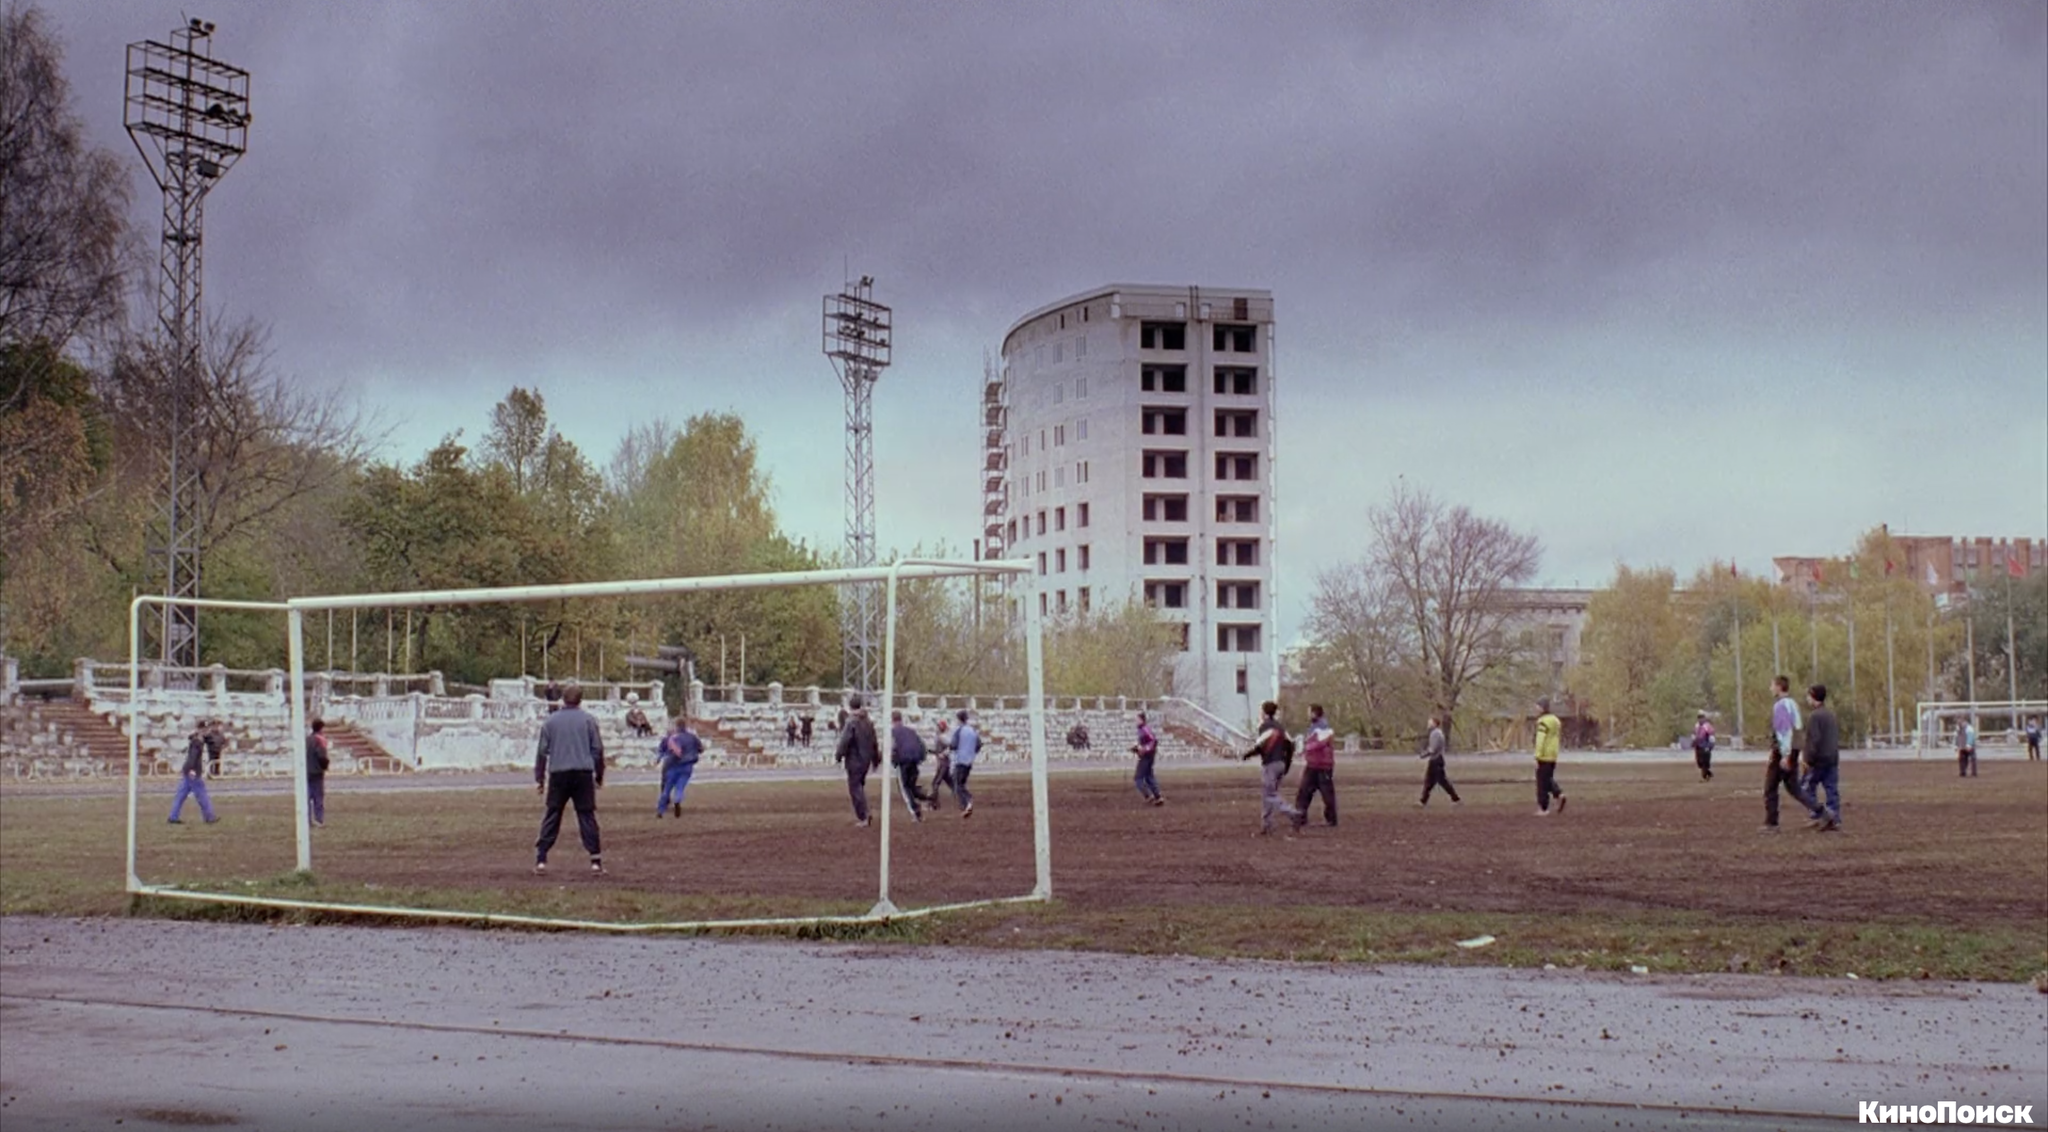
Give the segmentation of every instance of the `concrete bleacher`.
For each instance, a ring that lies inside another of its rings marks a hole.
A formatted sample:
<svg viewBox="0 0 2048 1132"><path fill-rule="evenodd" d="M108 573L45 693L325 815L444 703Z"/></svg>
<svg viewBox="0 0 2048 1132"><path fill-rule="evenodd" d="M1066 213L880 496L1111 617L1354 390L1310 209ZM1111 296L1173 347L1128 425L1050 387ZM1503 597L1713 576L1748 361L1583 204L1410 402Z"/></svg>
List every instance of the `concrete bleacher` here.
<svg viewBox="0 0 2048 1132"><path fill-rule="evenodd" d="M755 752L757 766L812 767L832 765L837 742L837 708L818 712L811 746L789 746L786 736L787 721L795 712L788 708L750 704L709 704L702 711L710 725L699 734L719 733ZM1063 706L1046 712L1047 756L1053 760L1126 756L1136 741L1136 710ZM1029 760L1029 711L1022 707L975 708L971 715L985 742L982 758L994 764ZM1223 757L1236 753L1225 743L1175 723L1171 708L1152 712L1160 759L1174 761ZM920 707L903 709L905 720L932 746L940 718L952 723L957 708ZM1088 749L1073 749L1065 739L1076 723L1086 726L1090 742ZM878 728L887 725L886 715L877 717Z"/></svg>

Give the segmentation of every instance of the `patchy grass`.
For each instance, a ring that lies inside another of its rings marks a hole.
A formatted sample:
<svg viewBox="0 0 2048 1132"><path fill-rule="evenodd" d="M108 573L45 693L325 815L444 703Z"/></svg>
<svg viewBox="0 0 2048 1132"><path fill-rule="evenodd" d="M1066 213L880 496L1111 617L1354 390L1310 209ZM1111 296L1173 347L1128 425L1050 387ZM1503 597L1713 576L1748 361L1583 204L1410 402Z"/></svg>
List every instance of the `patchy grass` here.
<svg viewBox="0 0 2048 1132"><path fill-rule="evenodd" d="M1419 963L2025 981L2048 969L2048 771L2040 764L1988 763L1982 779L1959 780L1940 763L1850 763L1848 833L1761 835L1756 768L1732 765L1707 785L1675 761L1567 768L1569 815L1537 819L1518 764L1453 765L1465 805L1414 807L1419 769L1410 759L1366 759L1339 769L1343 824L1290 837L1253 838L1258 802L1250 768L1169 768L1167 808L1140 807L1120 775L1064 773L1053 778L1056 902L989 908L879 926L811 926L790 934L821 938L1366 963ZM291 900L634 923L861 914L872 904L877 881L876 831L851 828L842 785L821 782L719 783L693 784L683 820L652 818L652 788L616 785L600 794L609 876L589 876L571 818L544 878L529 872L538 802L530 791L498 788L370 791L346 779L330 784L330 824L315 833L315 873L293 873L291 802L282 795L216 794L221 823L165 825L161 786L145 797L138 832L139 869L151 882ZM33 787L0 787L0 913L324 920L337 915L128 897L122 883L124 796L63 796ZM950 809L921 825L896 822L891 895L904 907L1028 892L1033 873L1023 779L998 775L976 782L981 802L971 823ZM1496 937L1486 948L1455 946L1481 934Z"/></svg>

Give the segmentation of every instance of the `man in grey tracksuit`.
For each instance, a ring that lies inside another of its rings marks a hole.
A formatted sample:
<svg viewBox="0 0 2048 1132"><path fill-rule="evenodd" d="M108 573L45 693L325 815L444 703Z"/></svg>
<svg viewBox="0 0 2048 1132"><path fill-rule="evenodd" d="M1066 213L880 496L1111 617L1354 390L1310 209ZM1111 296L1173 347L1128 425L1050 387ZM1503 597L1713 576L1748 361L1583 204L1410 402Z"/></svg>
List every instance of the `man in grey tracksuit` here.
<svg viewBox="0 0 2048 1132"><path fill-rule="evenodd" d="M535 873L545 873L548 855L559 835L565 805L574 805L582 844L589 855L593 874L604 873L595 798L604 776L604 750L599 726L594 718L581 709L582 693L580 686L572 684L562 690L562 708L545 718L540 731L534 772L537 793L544 793L546 801L536 851Z"/></svg>
<svg viewBox="0 0 2048 1132"><path fill-rule="evenodd" d="M873 722L868 718L861 695L855 694L848 700L847 717L839 729L839 737L835 751L835 759L844 765L856 826L867 827L870 821L865 785L870 768L879 762L879 744Z"/></svg>
<svg viewBox="0 0 2048 1132"><path fill-rule="evenodd" d="M1447 776L1445 759L1447 744L1441 718L1432 716L1429 722L1429 731L1421 757L1427 762L1425 782L1418 805L1426 806L1433 790L1440 786L1454 805L1460 804L1461 799Z"/></svg>

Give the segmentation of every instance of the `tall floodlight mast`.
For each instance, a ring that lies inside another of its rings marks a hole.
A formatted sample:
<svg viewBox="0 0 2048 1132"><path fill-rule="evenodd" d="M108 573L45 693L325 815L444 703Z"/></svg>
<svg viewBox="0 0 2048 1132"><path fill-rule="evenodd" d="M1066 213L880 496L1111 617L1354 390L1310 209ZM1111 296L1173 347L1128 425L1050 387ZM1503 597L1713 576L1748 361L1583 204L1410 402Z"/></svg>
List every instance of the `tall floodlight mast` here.
<svg viewBox="0 0 2048 1132"><path fill-rule="evenodd" d="M167 396L167 485L148 548L161 573L164 594L172 599L199 597L201 546L197 445L202 401L202 226L204 197L245 152L249 111L249 72L210 58L213 23L194 18L170 35L170 44L149 40L127 47L124 120L128 132L162 191L162 228L157 305L162 340L160 358ZM164 604L161 617L151 620L151 652L166 664L195 666L200 662L196 606L174 603Z"/></svg>
<svg viewBox="0 0 2048 1132"><path fill-rule="evenodd" d="M837 295L825 295L823 309L823 350L841 379L845 395L846 442L845 463L845 515L848 567L863 567L875 564L876 550L872 431L872 392L882 370L891 363L892 310L871 300L873 277L863 276L857 284L849 284ZM869 693L880 688L882 587L874 582L846 585L841 596L841 626L845 684L851 688Z"/></svg>

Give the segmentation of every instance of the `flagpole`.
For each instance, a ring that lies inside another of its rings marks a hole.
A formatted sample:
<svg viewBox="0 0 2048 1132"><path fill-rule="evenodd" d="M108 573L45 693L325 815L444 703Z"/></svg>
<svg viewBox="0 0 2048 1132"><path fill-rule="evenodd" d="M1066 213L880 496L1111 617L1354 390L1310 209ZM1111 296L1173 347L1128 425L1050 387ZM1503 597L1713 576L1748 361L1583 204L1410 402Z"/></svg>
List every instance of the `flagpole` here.
<svg viewBox="0 0 2048 1132"><path fill-rule="evenodd" d="M1896 703L1893 655L1893 626L1890 609L1890 592L1887 584L1885 603L1885 621L1886 643L1888 720L1887 730L1895 736L1898 726Z"/></svg>
<svg viewBox="0 0 2048 1132"><path fill-rule="evenodd" d="M2017 667L2017 656L2014 631L2012 578L2017 561L2008 554L2006 574L2007 604L2007 641L2010 715L2009 726L2015 730L2018 726Z"/></svg>
<svg viewBox="0 0 2048 1132"><path fill-rule="evenodd" d="M1743 710L1742 677L1742 650L1740 632L1739 574L1731 561L1731 576L1735 578L1732 602L1734 613L1734 644L1735 678L1736 744L1739 746L1745 733Z"/></svg>

